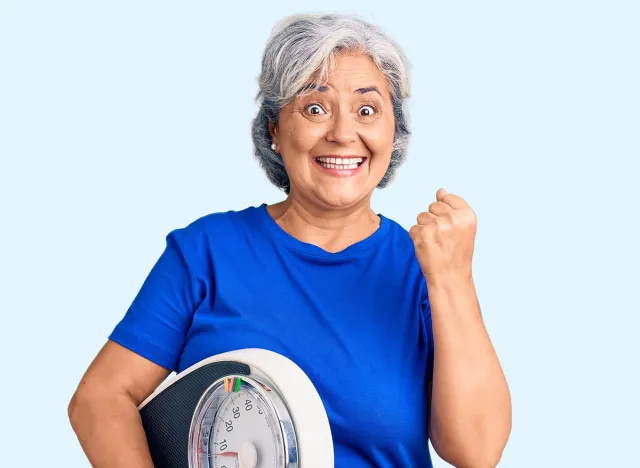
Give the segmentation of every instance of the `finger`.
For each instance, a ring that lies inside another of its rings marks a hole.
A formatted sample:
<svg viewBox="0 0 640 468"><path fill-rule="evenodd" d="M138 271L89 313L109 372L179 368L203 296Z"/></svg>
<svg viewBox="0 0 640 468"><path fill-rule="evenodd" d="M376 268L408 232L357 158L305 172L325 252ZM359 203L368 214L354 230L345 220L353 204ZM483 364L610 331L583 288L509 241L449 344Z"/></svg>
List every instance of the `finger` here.
<svg viewBox="0 0 640 468"><path fill-rule="evenodd" d="M423 212L418 215L417 220L417 221L419 225L429 224L429 223L434 221L437 217L436 215L430 212Z"/></svg>
<svg viewBox="0 0 640 468"><path fill-rule="evenodd" d="M441 216L448 212L453 210L453 208L449 205L445 203L440 201L432 202L429 206L429 212L430 212L437 216Z"/></svg>
<svg viewBox="0 0 640 468"><path fill-rule="evenodd" d="M444 197L443 201L456 210L461 209L468 208L469 206L467 202L461 197L457 195L453 194L448 194Z"/></svg>
<svg viewBox="0 0 640 468"><path fill-rule="evenodd" d="M418 234L419 236L420 225L413 225L409 231L409 234L411 238L414 242L416 241Z"/></svg>
<svg viewBox="0 0 640 468"><path fill-rule="evenodd" d="M454 209L461 209L466 208L470 205L461 197L457 195L451 193L447 193L444 189L440 189L437 193L436 197L438 201L445 203Z"/></svg>

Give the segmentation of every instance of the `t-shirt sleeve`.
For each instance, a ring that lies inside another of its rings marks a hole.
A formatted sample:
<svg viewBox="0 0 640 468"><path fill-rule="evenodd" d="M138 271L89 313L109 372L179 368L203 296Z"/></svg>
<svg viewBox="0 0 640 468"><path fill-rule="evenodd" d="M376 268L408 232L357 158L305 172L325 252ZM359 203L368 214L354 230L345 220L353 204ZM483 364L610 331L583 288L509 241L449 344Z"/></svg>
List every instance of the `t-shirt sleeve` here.
<svg viewBox="0 0 640 468"><path fill-rule="evenodd" d="M195 310L204 299L205 287L202 280L198 278L197 269L189 257L193 255L186 228L173 230L166 237L166 247L148 275L125 315L110 334L109 339L118 343L151 361L171 371L175 371L185 343L186 337Z"/></svg>
<svg viewBox="0 0 640 468"><path fill-rule="evenodd" d="M426 374L429 381L433 380L434 354L434 348L433 331L431 310L427 287L424 284L423 297L421 301L421 308L426 331L427 339L428 352Z"/></svg>

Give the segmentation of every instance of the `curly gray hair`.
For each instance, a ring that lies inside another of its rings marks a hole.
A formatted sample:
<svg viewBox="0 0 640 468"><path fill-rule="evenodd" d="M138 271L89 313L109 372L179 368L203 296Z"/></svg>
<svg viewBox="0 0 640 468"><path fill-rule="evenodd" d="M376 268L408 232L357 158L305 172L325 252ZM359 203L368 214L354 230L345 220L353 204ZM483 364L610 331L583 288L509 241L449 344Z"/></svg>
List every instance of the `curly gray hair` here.
<svg viewBox="0 0 640 468"><path fill-rule="evenodd" d="M410 93L409 74L410 64L400 46L379 28L354 15L340 14L301 14L285 17L273 28L264 52L259 80L259 91L255 99L261 106L251 128L255 155L270 181L288 194L290 190L290 181L280 155L271 148L272 140L269 130L269 120L278 125L280 108L291 102L304 88L310 78L317 75L320 82L326 81L335 65L335 57L342 52L356 52L368 55L388 80L391 90L395 122L394 141L390 164L378 187L383 188L392 180L398 167L404 162L409 138L408 112L406 103Z"/></svg>

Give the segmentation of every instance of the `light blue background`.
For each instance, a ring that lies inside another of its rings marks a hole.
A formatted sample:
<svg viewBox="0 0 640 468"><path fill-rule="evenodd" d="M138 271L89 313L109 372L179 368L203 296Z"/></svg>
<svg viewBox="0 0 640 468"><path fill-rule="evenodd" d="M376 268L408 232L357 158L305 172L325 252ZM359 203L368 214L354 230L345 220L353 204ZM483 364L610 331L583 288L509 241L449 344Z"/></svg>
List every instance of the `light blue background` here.
<svg viewBox="0 0 640 468"><path fill-rule="evenodd" d="M479 218L474 269L483 315L511 387L514 408L513 431L500 467L640 467L634 448L639 438L639 289L640 26L640 3L632 1L473 1L427 2L420 7L414 0L380 2L339 0L306 7L359 13L387 29L404 47L413 64L412 139L408 160L392 186L374 195L374 208L409 228L441 186L466 198ZM2 391L2 465L31 466L40 458L49 466L82 467L89 466L67 421L66 406L82 374L128 306L164 246L165 234L208 213L281 200L282 194L269 185L253 158L249 135L261 52L272 25L284 15L304 11L303 2L250 2L84 1L0 1L0 248Z"/></svg>

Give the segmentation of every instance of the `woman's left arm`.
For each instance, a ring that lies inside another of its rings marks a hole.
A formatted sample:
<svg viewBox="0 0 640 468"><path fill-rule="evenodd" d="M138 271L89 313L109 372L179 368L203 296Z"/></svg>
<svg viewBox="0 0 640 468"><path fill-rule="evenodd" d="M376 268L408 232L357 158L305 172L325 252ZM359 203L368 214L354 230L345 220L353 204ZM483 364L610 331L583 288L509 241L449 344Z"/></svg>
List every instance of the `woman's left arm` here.
<svg viewBox="0 0 640 468"><path fill-rule="evenodd" d="M471 268L476 229L476 215L463 199L440 189L436 195L437 201L430 205L429 211L418 215L418 223L410 231L416 250L416 254L426 279L434 338L434 360L429 431L433 447L441 458L456 467L483 468L497 466L511 431L511 397L503 371L482 320Z"/></svg>
<svg viewBox="0 0 640 468"><path fill-rule="evenodd" d="M433 278L426 283L428 287L435 349L431 398L430 437L434 448L440 457L457 467L492 468L498 465L511 430L511 405L509 389L499 361L483 323L472 279L448 278Z"/></svg>

